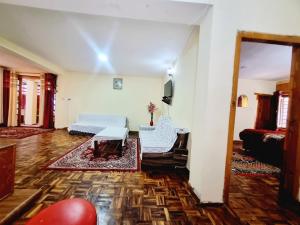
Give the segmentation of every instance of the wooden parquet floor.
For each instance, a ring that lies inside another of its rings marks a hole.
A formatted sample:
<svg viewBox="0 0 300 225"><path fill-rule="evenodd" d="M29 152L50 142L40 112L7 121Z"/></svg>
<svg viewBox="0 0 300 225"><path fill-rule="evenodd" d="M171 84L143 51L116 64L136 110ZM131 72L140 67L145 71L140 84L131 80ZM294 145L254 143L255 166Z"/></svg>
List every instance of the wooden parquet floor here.
<svg viewBox="0 0 300 225"><path fill-rule="evenodd" d="M282 225L287 224L300 224L300 216L295 214L287 209L279 206L277 202L279 186L279 182L277 178L271 176L267 177L252 177L232 176L231 181L230 195L229 202L229 206L234 213L238 216L243 224L278 224Z"/></svg>
<svg viewBox="0 0 300 225"><path fill-rule="evenodd" d="M16 217L21 215L40 195L42 190L40 189L15 189L13 193L0 201L0 223L1 225L6 224L8 224L14 221Z"/></svg>
<svg viewBox="0 0 300 225"><path fill-rule="evenodd" d="M63 129L52 132L17 140L17 163L15 188L42 188L44 192L31 208L15 221L15 225L23 224L42 209L62 199L78 197L90 200L96 207L98 215L99 225L129 225L133 224L146 225L182 225L211 224L215 225L262 224L300 224L300 218L288 210L280 209L275 198L278 181L270 179L262 180L261 183L255 184L250 180L239 177L233 177L230 200L230 206L210 207L202 207L197 198L193 193L186 179L179 174L170 171L158 172L152 172L146 171L133 173L101 172L71 172L44 170L42 169L46 164L60 156L70 149L85 141L87 137L69 135ZM261 193L254 192L259 189ZM269 189L274 187L274 191Z"/></svg>
<svg viewBox="0 0 300 225"><path fill-rule="evenodd" d="M282 225L291 224L300 225L300 216L292 212L285 208L280 207L277 202L279 187L279 179L275 177L271 176L263 177L255 176L257 177L247 177L235 175L232 175L230 185L229 206L232 211L238 216L242 224L256 225L261 224L275 224ZM236 143L233 150L239 152L241 147L241 143Z"/></svg>

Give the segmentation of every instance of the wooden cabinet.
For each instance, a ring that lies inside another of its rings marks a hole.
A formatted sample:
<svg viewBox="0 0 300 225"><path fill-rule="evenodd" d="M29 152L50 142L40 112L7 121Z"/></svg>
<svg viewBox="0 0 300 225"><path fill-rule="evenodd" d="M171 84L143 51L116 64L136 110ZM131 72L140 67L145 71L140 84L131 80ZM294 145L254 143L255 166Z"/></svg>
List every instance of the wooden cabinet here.
<svg viewBox="0 0 300 225"><path fill-rule="evenodd" d="M14 190L15 170L16 152L16 148L15 143L13 143L5 141L0 141L0 200L11 194Z"/></svg>

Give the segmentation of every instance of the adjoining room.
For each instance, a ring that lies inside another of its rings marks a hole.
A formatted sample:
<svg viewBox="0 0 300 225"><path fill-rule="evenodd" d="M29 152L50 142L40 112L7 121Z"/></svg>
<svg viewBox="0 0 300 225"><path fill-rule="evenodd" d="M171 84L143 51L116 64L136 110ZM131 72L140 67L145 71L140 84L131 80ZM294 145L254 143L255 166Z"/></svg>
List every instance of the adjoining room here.
<svg viewBox="0 0 300 225"><path fill-rule="evenodd" d="M55 94L51 95L49 90L45 90L45 79L52 75L48 74L44 68L29 60L3 48L0 49L1 60L1 78L3 90L1 93L1 120L0 137L13 138L22 138L41 133L46 132L54 128L54 106ZM46 95L49 99L44 99ZM53 115L49 118L48 115Z"/></svg>
<svg viewBox="0 0 300 225"><path fill-rule="evenodd" d="M261 201L276 202L279 195L279 188L284 153L284 142L287 130L288 106L290 89L289 85L290 81L292 54L292 46L287 46L263 43L243 41L241 45L240 64L240 69L238 83L238 94L234 132L234 140L232 162L232 171L229 200L234 201L242 199L250 204L254 199L258 200L262 197ZM240 212L236 210L237 214Z"/></svg>

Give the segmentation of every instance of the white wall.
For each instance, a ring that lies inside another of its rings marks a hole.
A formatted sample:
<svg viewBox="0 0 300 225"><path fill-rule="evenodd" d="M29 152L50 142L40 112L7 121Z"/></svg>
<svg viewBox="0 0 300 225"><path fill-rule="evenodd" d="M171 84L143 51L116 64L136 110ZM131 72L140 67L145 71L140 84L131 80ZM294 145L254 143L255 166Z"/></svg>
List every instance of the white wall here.
<svg viewBox="0 0 300 225"><path fill-rule="evenodd" d="M131 130L137 131L140 124L148 124L150 120L150 115L147 110L147 106L151 100L159 109L154 115L155 122L159 116L162 109L162 104L161 100L162 96L162 88L163 78L161 77L126 76L120 77L123 78L123 90L113 90L113 77L106 75L98 75L75 73L68 73L58 77L57 99L56 118L55 124L56 128L66 127L76 119L80 113L91 113L108 114L123 115L128 117L130 131Z"/></svg>
<svg viewBox="0 0 300 225"><path fill-rule="evenodd" d="M256 118L257 106L257 99L255 93L272 94L276 91L276 81L254 80L243 79L239 79L238 82L238 91L237 96L244 95L248 96L248 107L242 108L244 107L238 107L236 108L236 112L234 132L234 140L240 140L239 135L240 132L245 129L250 128L254 128Z"/></svg>
<svg viewBox="0 0 300 225"><path fill-rule="evenodd" d="M284 0L271 1L273 0L256 0L248 1L226 0L215 0L213 6L200 26L198 75L196 84L197 90L195 102L195 110L192 133L193 139L191 154L190 184L202 202L223 202L223 194L227 145L228 129L230 106L236 34L240 30L261 32L274 34L291 35L296 35L300 36L300 28L299 24L300 18L300 0L292 0L288 1Z"/></svg>
<svg viewBox="0 0 300 225"><path fill-rule="evenodd" d="M187 42L185 47L182 52L180 56L177 60L174 67L175 72L172 78L173 84L173 91L172 103L169 107L168 112L174 122L177 126L186 128L191 129L192 125L193 106L194 102L195 81L197 73L198 46L199 38L199 27L195 27Z"/></svg>
<svg viewBox="0 0 300 225"><path fill-rule="evenodd" d="M3 68L0 67L0 124L3 123Z"/></svg>
<svg viewBox="0 0 300 225"><path fill-rule="evenodd" d="M195 90L195 83L197 72L198 55L199 33L199 27L195 27L188 40L185 47L182 52L180 56L177 60L174 66L175 73L172 78L173 84L173 93L172 104L169 106L163 103L165 110L163 111L167 111L172 119L176 127L187 128L190 132L192 128L193 113ZM189 136L188 148L190 151L192 141L191 134ZM190 153L189 158L187 163L187 167L189 168L190 158ZM165 82L169 79L169 76L166 76Z"/></svg>

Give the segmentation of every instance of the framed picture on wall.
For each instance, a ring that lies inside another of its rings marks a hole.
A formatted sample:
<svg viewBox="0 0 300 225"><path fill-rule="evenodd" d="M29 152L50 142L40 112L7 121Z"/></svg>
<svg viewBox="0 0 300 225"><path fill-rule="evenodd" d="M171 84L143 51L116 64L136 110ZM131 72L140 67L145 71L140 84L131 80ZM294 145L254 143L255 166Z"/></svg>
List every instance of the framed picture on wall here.
<svg viewBox="0 0 300 225"><path fill-rule="evenodd" d="M113 89L116 89L121 90L123 86L123 79L121 78L113 78Z"/></svg>

